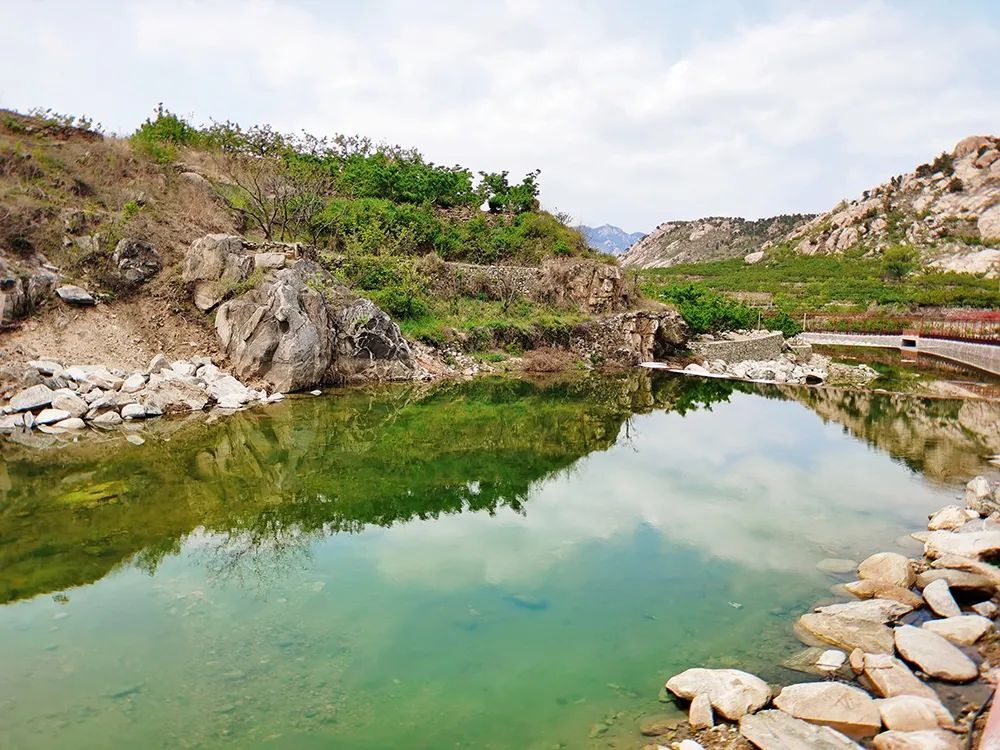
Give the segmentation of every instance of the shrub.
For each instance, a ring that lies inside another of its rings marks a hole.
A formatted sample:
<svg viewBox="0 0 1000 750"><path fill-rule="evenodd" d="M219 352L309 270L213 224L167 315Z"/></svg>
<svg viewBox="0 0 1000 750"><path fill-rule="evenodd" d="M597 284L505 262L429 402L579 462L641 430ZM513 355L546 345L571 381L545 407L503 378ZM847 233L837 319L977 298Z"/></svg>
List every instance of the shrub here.
<svg viewBox="0 0 1000 750"><path fill-rule="evenodd" d="M695 284L669 286L661 292L661 296L676 305L683 318L695 333L713 333L726 330L745 329L752 327L757 321L757 314L744 304Z"/></svg>

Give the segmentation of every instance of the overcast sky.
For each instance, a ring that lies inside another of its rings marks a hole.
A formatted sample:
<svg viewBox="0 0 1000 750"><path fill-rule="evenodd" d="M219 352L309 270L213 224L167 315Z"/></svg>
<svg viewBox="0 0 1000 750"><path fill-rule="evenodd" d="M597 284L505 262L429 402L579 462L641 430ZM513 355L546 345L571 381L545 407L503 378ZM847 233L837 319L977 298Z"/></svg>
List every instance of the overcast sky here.
<svg viewBox="0 0 1000 750"><path fill-rule="evenodd" d="M24 110L36 106L89 115L115 132L129 132L160 103L199 122L229 119L321 134L356 133L420 148L431 161L520 174L540 167L543 205L571 213L580 221L646 231L665 220L714 215L764 216L795 211L819 211L927 160L968 134L1000 131L1000 1L812 2L714 0L705 2L570 0L416 1L235 0L99 2L21 2L0 3L0 106Z"/></svg>

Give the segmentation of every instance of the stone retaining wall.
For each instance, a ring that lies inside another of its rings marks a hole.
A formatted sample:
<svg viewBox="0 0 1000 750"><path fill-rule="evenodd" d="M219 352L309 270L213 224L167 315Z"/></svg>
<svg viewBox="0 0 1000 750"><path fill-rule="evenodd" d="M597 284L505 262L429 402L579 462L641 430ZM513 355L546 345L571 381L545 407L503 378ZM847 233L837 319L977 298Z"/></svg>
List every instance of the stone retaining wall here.
<svg viewBox="0 0 1000 750"><path fill-rule="evenodd" d="M765 361L774 360L780 357L784 343L784 336L779 332L772 332L766 335L741 338L691 342L690 349L708 361L722 360L727 363L732 363L746 361Z"/></svg>

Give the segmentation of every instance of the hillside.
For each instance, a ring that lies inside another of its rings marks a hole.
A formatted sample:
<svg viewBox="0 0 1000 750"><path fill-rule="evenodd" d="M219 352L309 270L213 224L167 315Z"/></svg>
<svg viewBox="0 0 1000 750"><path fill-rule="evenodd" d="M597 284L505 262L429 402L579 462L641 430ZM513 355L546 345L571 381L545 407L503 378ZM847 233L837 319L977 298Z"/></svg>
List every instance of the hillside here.
<svg viewBox="0 0 1000 750"><path fill-rule="evenodd" d="M633 244L643 238L645 234L641 232L627 232L616 226L607 224L597 227L591 227L584 225L576 227L583 235L589 247L595 250L613 255L620 255L627 251Z"/></svg>
<svg viewBox="0 0 1000 750"><path fill-rule="evenodd" d="M665 222L632 246L620 261L624 267L641 268L667 267L684 263L699 263L741 257L757 251L767 242L774 242L813 217L809 215L792 214L754 220L740 218L714 217L688 221Z"/></svg>
<svg viewBox="0 0 1000 750"><path fill-rule="evenodd" d="M646 325L648 350L670 310L638 311L637 283L588 247L582 235L540 207L537 170L512 183L507 172L485 173L431 164L416 150L375 144L362 137L317 138L282 134L265 125L245 129L230 122L199 128L162 109L127 138L91 131L88 122L46 112L27 115L0 110L0 381L17 381L27 361L49 359L132 370L146 366L156 353L177 361L203 355L231 365L244 379L262 381L268 360L302 344L290 357L296 361L323 354L309 372L271 377L272 386L294 388L354 375L358 355L371 359L388 350L404 350L399 329L418 353L406 365L411 373L475 370L470 354L494 364L540 346L577 347L572 357L636 357L639 350L622 345L622 326ZM294 299L308 325L288 328L286 299ZM248 331L265 324L271 328L250 346ZM380 341L373 345L374 321L378 321ZM241 313L271 310L262 318ZM415 362L426 348L431 360ZM339 350L358 344L352 356Z"/></svg>
<svg viewBox="0 0 1000 750"><path fill-rule="evenodd" d="M960 141L952 151L943 153L932 161L864 192L860 198L842 203L788 234L782 241L804 254L852 253L872 256L896 246L911 247L918 254L921 264L939 269L978 274L1000 272L1000 138L992 136L971 136Z"/></svg>

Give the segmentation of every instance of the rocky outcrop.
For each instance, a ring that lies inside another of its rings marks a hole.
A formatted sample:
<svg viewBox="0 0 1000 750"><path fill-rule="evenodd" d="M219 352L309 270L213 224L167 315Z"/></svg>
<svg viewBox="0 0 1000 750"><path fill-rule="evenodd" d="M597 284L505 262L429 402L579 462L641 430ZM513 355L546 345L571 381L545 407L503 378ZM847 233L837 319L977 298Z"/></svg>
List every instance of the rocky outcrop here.
<svg viewBox="0 0 1000 750"><path fill-rule="evenodd" d="M20 263L6 260L0 256L0 324L10 323L28 315L53 293L59 281L59 274L55 268L44 263L44 259L36 257L29 262Z"/></svg>
<svg viewBox="0 0 1000 750"><path fill-rule="evenodd" d="M249 245L239 235L209 234L195 241L187 252L182 277L190 285L194 303L200 310L207 311L215 307L236 289L239 284L248 278L253 271L254 259Z"/></svg>
<svg viewBox="0 0 1000 750"><path fill-rule="evenodd" d="M812 218L812 215L794 214L754 220L739 218L714 217L688 221L676 221L664 223L630 247L621 259L622 266L632 268L647 268L664 267L685 263L696 263L740 257L755 253Z"/></svg>
<svg viewBox="0 0 1000 750"><path fill-rule="evenodd" d="M618 266L589 259L573 258L547 259L539 266L483 265L455 262L443 262L431 256L420 261L420 271L430 279L433 293L438 296L483 296L489 299L507 302L517 299L525 299L566 308L574 308L586 314L612 313L627 310L638 300L639 294L635 281Z"/></svg>
<svg viewBox="0 0 1000 750"><path fill-rule="evenodd" d="M989 136L972 136L959 142L951 152L942 154L932 162L867 191L858 199L842 203L788 234L782 241L804 254L841 253L851 250L875 255L893 244L905 243L919 250L924 263L943 270L994 275L1000 272L1000 138Z"/></svg>
<svg viewBox="0 0 1000 750"><path fill-rule="evenodd" d="M270 272L251 290L221 306L216 316L216 329L221 343L238 377L259 380L280 391L300 390L321 384L358 378L381 379L406 379L414 376L413 357L396 324L373 303L354 294L316 263L299 259L287 268Z"/></svg>
<svg viewBox="0 0 1000 750"><path fill-rule="evenodd" d="M666 358L682 349L688 337L688 328L679 313L672 309L667 308L660 310L647 310L626 312L604 317L581 325L574 331L570 348L593 361L632 365Z"/></svg>
<svg viewBox="0 0 1000 750"><path fill-rule="evenodd" d="M157 273L162 269L162 261L159 254L152 245L144 241L133 238L124 238L118 242L110 260L120 279L127 285L136 285L145 281Z"/></svg>

